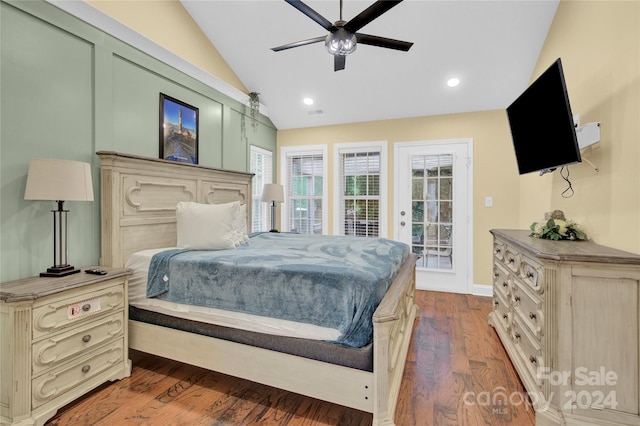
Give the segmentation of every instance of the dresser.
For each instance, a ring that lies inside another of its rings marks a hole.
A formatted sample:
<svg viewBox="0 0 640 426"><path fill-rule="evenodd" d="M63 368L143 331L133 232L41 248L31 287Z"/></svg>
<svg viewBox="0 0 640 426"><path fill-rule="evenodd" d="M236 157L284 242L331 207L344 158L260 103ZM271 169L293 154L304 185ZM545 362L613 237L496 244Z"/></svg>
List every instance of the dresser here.
<svg viewBox="0 0 640 426"><path fill-rule="evenodd" d="M32 277L0 284L0 424L42 425L56 413L58 409L106 381L121 379L130 375L131 363L128 357L128 336L127 332L128 310L128 281L131 271L127 269L103 268L107 275L92 275L85 273L83 268L82 272L65 277L55 278Z"/></svg>
<svg viewBox="0 0 640 426"><path fill-rule="evenodd" d="M640 395L640 255L625 252L586 241L552 241L530 237L527 230L491 230L493 237L493 308L489 318L526 389L528 398L518 395L504 395L505 405L517 403L530 405L536 412L536 425L640 425L639 399Z"/></svg>

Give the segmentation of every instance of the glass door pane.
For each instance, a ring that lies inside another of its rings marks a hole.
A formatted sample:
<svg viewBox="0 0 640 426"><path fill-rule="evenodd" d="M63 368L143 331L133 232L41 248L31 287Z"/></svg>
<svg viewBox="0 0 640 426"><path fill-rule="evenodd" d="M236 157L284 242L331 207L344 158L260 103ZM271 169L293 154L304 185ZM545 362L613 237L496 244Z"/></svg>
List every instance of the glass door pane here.
<svg viewBox="0 0 640 426"><path fill-rule="evenodd" d="M421 257L419 265L426 268L448 270L453 269L453 192L452 188L453 170L453 154L442 154L438 155L412 155L411 160L412 167L411 176L412 211L412 251Z"/></svg>

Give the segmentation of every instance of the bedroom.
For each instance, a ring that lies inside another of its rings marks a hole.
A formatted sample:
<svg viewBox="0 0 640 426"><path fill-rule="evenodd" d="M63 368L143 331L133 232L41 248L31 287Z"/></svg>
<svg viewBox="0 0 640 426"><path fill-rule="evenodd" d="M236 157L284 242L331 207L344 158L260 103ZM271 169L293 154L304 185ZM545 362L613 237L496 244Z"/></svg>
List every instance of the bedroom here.
<svg viewBox="0 0 640 426"><path fill-rule="evenodd" d="M640 92L639 84L640 50L638 46L639 14L637 2L561 2L534 74L541 72L547 64L560 55L565 62L572 106L585 122L598 120L603 123L600 147L586 157L601 169L597 175L585 164L571 168L576 196L566 200L560 196L565 184L557 175L518 177L503 112L499 110L435 117L395 120L276 132L274 128L259 136L265 149L292 146L302 139L311 144L344 141L341 135L348 134L350 140L414 141L474 137L472 284L489 289L492 280L490 228L526 228L546 211L558 208L583 225L598 243L636 253L640 252L639 138ZM127 91L134 91L139 69L150 69L157 80L152 88L156 94L173 80L196 90L207 90L201 85L126 49L109 40L94 51L82 38L101 37L49 8L30 5L41 19L24 18L16 23L17 29L38 27L32 34L45 34L55 54L73 55L68 60L72 62L93 54L103 67L97 67L93 78L89 67L66 79L67 68L51 68L45 61L40 68L52 72L32 75L28 79L61 80L60 84L43 87L12 84L9 65L3 59L2 114L2 282L36 274L43 268L42 259L50 256L50 229L49 205L23 201L26 168L30 159L37 156L58 157L91 161L94 167L94 183L99 182L96 150L110 150L154 157L158 138L148 136L124 111L139 105L128 105ZM100 205L94 202L73 204L74 226L88 233L71 233L72 256L76 264L95 264L100 256ZM228 150L227 142L241 140L236 120L224 141L219 134L211 135L213 146L200 154L212 166L244 170L247 166L247 151ZM87 122L70 122L64 111L52 115L60 101L76 103L68 115L83 114ZM42 22L52 22L53 26L69 26L79 37L58 34ZM25 36L18 32L24 50L41 41L35 36ZM152 108L144 109L146 122L157 122L156 98ZM17 31L3 22L3 57L9 38L4 31ZM233 83L232 78L214 64L211 72ZM68 88L82 84L82 94L70 100L64 96L76 95ZM11 7L3 3L3 19L12 20ZM483 207L486 194L494 196L494 208ZM238 108L237 104L223 100L224 108ZM56 141L52 134L66 134L64 140ZM114 48L119 50L115 61L109 54ZM92 104L93 92L99 102ZM214 115L216 106L208 105Z"/></svg>

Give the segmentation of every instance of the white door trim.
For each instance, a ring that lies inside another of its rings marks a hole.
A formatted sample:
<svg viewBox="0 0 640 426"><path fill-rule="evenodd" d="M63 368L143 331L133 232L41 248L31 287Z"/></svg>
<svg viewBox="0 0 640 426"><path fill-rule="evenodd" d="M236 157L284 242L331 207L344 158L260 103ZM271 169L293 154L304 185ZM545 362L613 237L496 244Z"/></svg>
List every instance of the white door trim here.
<svg viewBox="0 0 640 426"><path fill-rule="evenodd" d="M400 202L399 197L402 190L400 187L400 174L403 170L399 162L399 149L407 147L419 147L434 144L450 145L459 144L463 144L467 146L467 201L468 210L467 219L467 231L466 241L468 254L466 264L465 293L470 294L473 289L473 221L473 138L462 138L458 139L430 140L421 141L401 142L394 143L394 195L393 204L395 207L393 213L393 231L394 239L399 240L399 226L401 219L399 206ZM447 289L439 289L437 290L448 291ZM404 191L410 190L405 187Z"/></svg>

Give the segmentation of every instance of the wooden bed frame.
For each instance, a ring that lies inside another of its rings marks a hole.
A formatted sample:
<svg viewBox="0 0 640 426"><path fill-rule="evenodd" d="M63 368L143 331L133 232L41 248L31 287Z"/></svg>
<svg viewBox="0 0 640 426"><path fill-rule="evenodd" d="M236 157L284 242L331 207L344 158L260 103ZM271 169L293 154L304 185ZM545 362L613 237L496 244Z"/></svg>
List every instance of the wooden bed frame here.
<svg viewBox="0 0 640 426"><path fill-rule="evenodd" d="M373 373L223 340L129 320L129 348L145 352L368 412L373 413L373 425L394 425L395 410L414 321L417 311L414 301L416 256L412 255L402 268L374 314ZM176 246L175 206L178 201L194 201L204 203L221 203L239 200L246 203L249 228L251 217L251 186L252 174L218 169L112 152L97 152L101 160L101 196L102 204L101 233L101 266L123 267L131 253L145 249Z"/></svg>

